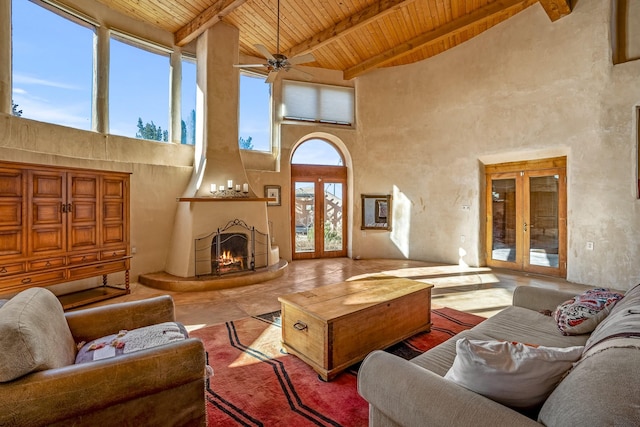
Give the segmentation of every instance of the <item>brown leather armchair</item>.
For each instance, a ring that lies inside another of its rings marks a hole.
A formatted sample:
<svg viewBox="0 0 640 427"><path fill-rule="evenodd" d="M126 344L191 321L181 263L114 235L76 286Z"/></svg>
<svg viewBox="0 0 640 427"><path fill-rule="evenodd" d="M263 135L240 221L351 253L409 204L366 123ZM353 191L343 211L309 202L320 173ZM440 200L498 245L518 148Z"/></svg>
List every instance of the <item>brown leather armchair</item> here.
<svg viewBox="0 0 640 427"><path fill-rule="evenodd" d="M9 381L0 382L0 426L106 426L110 425L125 426L188 426L207 425L204 393L206 364L204 347L200 339L188 338L178 341L97 361L49 368L38 367L35 371ZM161 296L140 301L126 302L70 312L63 314L75 343L92 340L118 332L175 320L173 299L169 296ZM0 344L5 345L1 340L8 336L0 321ZM4 359L0 365L0 371L8 365ZM0 309L0 320L7 304ZM51 340L49 332L42 341Z"/></svg>

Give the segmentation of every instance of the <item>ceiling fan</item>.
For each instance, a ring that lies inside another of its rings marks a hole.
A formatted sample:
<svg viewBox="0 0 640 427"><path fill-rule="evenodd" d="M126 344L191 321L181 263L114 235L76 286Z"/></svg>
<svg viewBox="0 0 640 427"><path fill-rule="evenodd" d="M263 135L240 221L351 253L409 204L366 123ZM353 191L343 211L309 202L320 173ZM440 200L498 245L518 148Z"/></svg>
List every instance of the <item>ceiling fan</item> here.
<svg viewBox="0 0 640 427"><path fill-rule="evenodd" d="M312 62L315 60L313 54L309 53L290 58L280 53L280 0L277 0L277 26L276 53L272 54L263 44L255 44L254 46L265 58L268 62L261 64L244 64L236 65L236 67L249 68L264 67L269 72L265 83L272 83L276 78L278 73L281 71L287 72L293 69L292 66ZM296 68L295 71L307 77L311 77L311 75Z"/></svg>

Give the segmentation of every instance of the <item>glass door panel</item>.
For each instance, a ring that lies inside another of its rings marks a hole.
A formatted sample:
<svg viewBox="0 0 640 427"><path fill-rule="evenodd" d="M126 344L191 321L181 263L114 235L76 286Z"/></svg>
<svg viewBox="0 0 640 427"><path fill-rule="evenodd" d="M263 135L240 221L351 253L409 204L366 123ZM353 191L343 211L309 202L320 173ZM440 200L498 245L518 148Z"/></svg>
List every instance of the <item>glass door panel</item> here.
<svg viewBox="0 0 640 427"><path fill-rule="evenodd" d="M294 220L295 224L295 253L304 253L315 252L316 248L314 235L315 209L315 183L311 181L309 182L294 182L295 194L295 207L294 205L295 216Z"/></svg>
<svg viewBox="0 0 640 427"><path fill-rule="evenodd" d="M529 183L529 264L544 267L559 268L559 175L529 177Z"/></svg>
<svg viewBox="0 0 640 427"><path fill-rule="evenodd" d="M492 225L491 258L496 261L511 262L516 262L516 227L517 220L516 215L516 178L510 178L508 179L495 179L491 181L492 201L491 205Z"/></svg>
<svg viewBox="0 0 640 427"><path fill-rule="evenodd" d="M343 251L343 183L338 183L324 182L324 252L339 251Z"/></svg>

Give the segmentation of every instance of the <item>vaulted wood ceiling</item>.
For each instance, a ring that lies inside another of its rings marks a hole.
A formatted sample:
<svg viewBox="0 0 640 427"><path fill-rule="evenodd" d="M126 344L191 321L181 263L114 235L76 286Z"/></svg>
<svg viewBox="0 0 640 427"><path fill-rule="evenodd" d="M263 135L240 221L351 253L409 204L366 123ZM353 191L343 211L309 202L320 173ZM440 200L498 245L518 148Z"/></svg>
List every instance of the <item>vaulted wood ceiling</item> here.
<svg viewBox="0 0 640 427"><path fill-rule="evenodd" d="M315 62L306 65L343 71L345 79L350 79L375 68L407 64L431 57L463 43L531 6L544 8L552 22L571 12L571 0L280 0L280 52L289 57L310 52L315 56ZM223 21L238 28L240 36L240 53L258 57L263 56L255 49L254 44L263 44L271 53L276 53L277 17L278 0L98 0L109 7L173 33L177 45L185 45L217 22Z"/></svg>

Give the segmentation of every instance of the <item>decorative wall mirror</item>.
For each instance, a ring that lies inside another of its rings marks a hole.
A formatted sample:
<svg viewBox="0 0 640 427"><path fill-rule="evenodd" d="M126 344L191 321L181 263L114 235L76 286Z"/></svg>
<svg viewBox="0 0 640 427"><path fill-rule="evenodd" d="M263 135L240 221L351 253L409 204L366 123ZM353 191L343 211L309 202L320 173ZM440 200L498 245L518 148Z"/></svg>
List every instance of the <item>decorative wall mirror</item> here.
<svg viewBox="0 0 640 427"><path fill-rule="evenodd" d="M364 230L368 229L385 230L391 230L391 220L392 204L391 195L368 195L362 194L362 220L361 229Z"/></svg>

